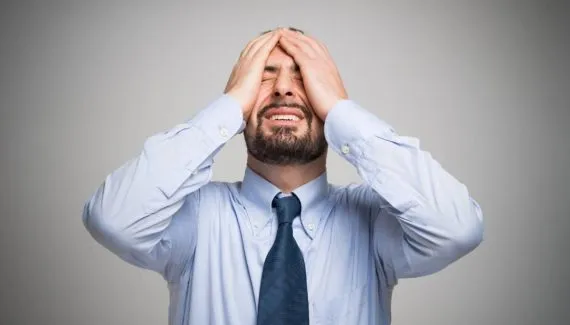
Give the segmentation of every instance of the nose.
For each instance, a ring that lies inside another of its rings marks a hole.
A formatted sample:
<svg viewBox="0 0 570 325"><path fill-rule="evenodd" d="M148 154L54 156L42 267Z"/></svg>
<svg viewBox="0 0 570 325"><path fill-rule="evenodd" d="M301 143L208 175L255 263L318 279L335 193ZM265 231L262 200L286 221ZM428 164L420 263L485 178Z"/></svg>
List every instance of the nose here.
<svg viewBox="0 0 570 325"><path fill-rule="evenodd" d="M289 76L285 73L280 73L274 86L273 97L277 98L286 97L291 97L294 95L293 90L293 85L294 87L293 81L292 81L290 76Z"/></svg>

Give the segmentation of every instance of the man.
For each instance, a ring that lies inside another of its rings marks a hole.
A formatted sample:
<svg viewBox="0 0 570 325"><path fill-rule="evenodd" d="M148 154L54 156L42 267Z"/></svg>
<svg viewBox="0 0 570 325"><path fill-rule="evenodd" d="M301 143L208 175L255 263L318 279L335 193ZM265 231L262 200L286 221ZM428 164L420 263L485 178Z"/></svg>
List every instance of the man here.
<svg viewBox="0 0 570 325"><path fill-rule="evenodd" d="M482 241L482 215L479 207L462 184L445 171L428 153L420 150L417 140L399 135L385 122L350 100L328 50L322 43L299 31L279 28L261 35L247 44L232 72L223 95L188 121L147 139L141 153L109 175L85 206L83 217L84 224L97 241L129 263L159 272L168 282L170 293L169 324L390 324L391 293L399 278L427 275L442 269L474 249ZM243 131L248 152L244 181L232 183L211 181L213 158L228 140ZM365 183L340 186L327 183L326 154L328 145L356 168Z"/></svg>

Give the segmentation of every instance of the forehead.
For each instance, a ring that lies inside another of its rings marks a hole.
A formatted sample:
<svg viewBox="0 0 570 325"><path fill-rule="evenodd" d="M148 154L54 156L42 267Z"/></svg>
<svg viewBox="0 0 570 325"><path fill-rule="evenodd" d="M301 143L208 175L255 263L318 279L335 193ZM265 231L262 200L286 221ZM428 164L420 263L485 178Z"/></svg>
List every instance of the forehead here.
<svg viewBox="0 0 570 325"><path fill-rule="evenodd" d="M294 65L295 63L292 57L285 52L278 44L270 53L268 58L267 61L267 65L269 65L279 67L281 66L286 67L290 67Z"/></svg>

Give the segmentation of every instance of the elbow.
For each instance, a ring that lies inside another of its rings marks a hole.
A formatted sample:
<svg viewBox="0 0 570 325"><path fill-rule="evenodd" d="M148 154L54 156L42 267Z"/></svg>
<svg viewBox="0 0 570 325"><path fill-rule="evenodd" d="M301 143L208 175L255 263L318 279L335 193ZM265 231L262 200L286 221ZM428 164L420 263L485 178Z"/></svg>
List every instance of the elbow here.
<svg viewBox="0 0 570 325"><path fill-rule="evenodd" d="M90 235L98 242L106 246L111 243L118 243L119 239L124 236L116 223L112 221L117 218L113 218L108 215L100 208L100 204L97 204L97 200L92 199L84 204L82 215L82 221L84 226Z"/></svg>
<svg viewBox="0 0 570 325"><path fill-rule="evenodd" d="M104 237L108 237L113 231L111 226L105 219L102 214L100 210L94 207L92 199L84 204L82 215L82 221L84 226L89 233L96 239Z"/></svg>
<svg viewBox="0 0 570 325"><path fill-rule="evenodd" d="M462 256L468 254L476 248L481 244L483 240L484 230L483 223L479 221L469 226L467 226L452 237L451 244L454 249L452 250L456 252L456 255Z"/></svg>
<svg viewBox="0 0 570 325"><path fill-rule="evenodd" d="M445 227L442 223L438 231L432 230L429 235L423 237L423 241L413 237L407 237L407 241L414 252L418 253L414 256L421 257L412 268L414 272L409 272L414 276L431 274L443 269L447 266L463 257L471 252L481 244L483 240L484 232L482 217L479 209L476 213L465 216L464 214L457 222L451 222L448 218Z"/></svg>
<svg viewBox="0 0 570 325"><path fill-rule="evenodd" d="M84 205L82 219L84 226L93 239L102 246L114 253L122 257L129 256L135 248L135 245L132 237L127 233L126 229L116 222L112 215L105 214L92 203L94 202L89 202Z"/></svg>
<svg viewBox="0 0 570 325"><path fill-rule="evenodd" d="M474 203L474 211L466 218L462 218L462 222L460 226L456 227L453 232L449 234L449 240L448 242L450 247L449 251L451 251L456 259L469 253L479 246L483 242L484 236L484 225L481 211L478 205Z"/></svg>

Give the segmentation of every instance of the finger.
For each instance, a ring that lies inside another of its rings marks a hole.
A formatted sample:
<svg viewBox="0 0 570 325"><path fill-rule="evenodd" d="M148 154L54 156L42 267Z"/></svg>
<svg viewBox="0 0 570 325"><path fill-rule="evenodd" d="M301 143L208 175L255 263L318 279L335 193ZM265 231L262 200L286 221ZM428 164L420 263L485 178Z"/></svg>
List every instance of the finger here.
<svg viewBox="0 0 570 325"><path fill-rule="evenodd" d="M325 53L319 44L312 38L308 36L298 32L290 31L286 31L283 35L290 37L294 42L298 42L301 49L306 52L309 56L314 57L316 53L317 55L321 55L325 54Z"/></svg>
<svg viewBox="0 0 570 325"><path fill-rule="evenodd" d="M306 40L315 50L323 55L328 55L329 53L327 47L320 41L315 38L308 35L302 34L298 36L302 39Z"/></svg>
<svg viewBox="0 0 570 325"><path fill-rule="evenodd" d="M319 55L307 45L296 39L283 35L279 41L282 48L297 62L302 66L306 60L313 60L319 56Z"/></svg>
<svg viewBox="0 0 570 325"><path fill-rule="evenodd" d="M299 61L305 58L306 54L300 49L298 42L294 42L294 40L289 37L285 36L287 35L281 35L283 36L279 39L279 43L286 53L292 57L295 61Z"/></svg>
<svg viewBox="0 0 570 325"><path fill-rule="evenodd" d="M271 37L274 32L268 32L253 39L249 42L240 54L240 58L242 58L246 56L250 53L251 53L252 47L256 44L257 44L270 37Z"/></svg>
<svg viewBox="0 0 570 325"><path fill-rule="evenodd" d="M309 44L311 45L314 50L322 55L327 57L330 59L332 59L329 51L326 45L321 41L309 35L302 33L295 33L298 39L304 40Z"/></svg>
<svg viewBox="0 0 570 325"><path fill-rule="evenodd" d="M269 32L261 35L251 40L246 46L243 50L241 54L240 53L240 58L242 58L246 56L251 53L251 48L256 44L263 41L265 39L266 39L271 36L271 32Z"/></svg>
<svg viewBox="0 0 570 325"><path fill-rule="evenodd" d="M268 39L267 39L262 43L261 43L257 46L256 46L255 51L254 53L254 49L252 46L251 52L253 53L253 57L262 57L265 61L269 55L270 51L275 47L282 35L280 31L275 31L273 35Z"/></svg>
<svg viewBox="0 0 570 325"><path fill-rule="evenodd" d="M313 41L318 44L318 45L322 50L324 53L329 54L329 51L326 45L321 41L314 38L312 38ZM309 35L308 37L310 37Z"/></svg>
<svg viewBox="0 0 570 325"><path fill-rule="evenodd" d="M282 38L287 42L297 49L302 52L307 56L312 58L316 56L317 54L313 48L303 40L297 37L297 35L293 35L290 33L284 33L283 37Z"/></svg>
<svg viewBox="0 0 570 325"><path fill-rule="evenodd" d="M240 54L239 57L240 58L244 57L246 52L250 50L249 49L251 46L258 38L257 38L250 40L243 49Z"/></svg>
<svg viewBox="0 0 570 325"><path fill-rule="evenodd" d="M266 47L267 44L279 39L280 33L281 32L275 31L267 33L266 33L264 38L259 39L259 41L253 44L252 45L249 50L247 54L246 52L246 57L250 57L251 58L257 55L258 51L262 48Z"/></svg>

